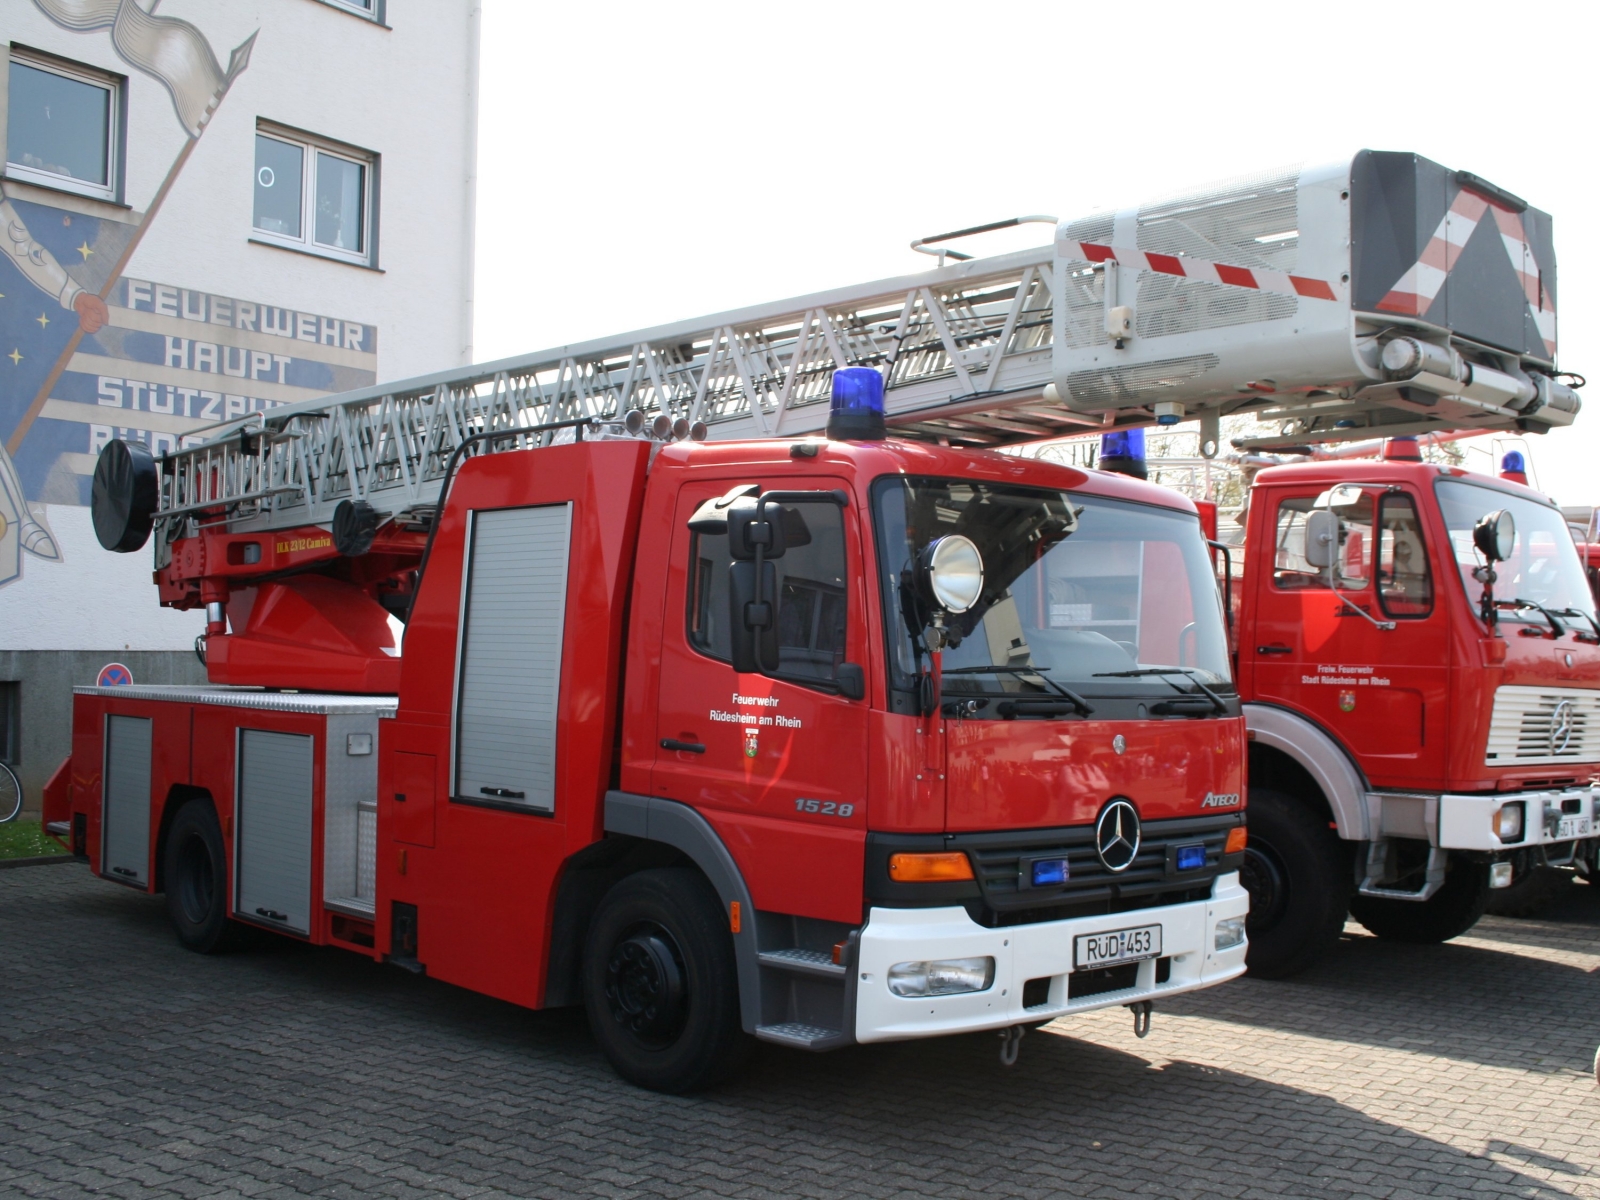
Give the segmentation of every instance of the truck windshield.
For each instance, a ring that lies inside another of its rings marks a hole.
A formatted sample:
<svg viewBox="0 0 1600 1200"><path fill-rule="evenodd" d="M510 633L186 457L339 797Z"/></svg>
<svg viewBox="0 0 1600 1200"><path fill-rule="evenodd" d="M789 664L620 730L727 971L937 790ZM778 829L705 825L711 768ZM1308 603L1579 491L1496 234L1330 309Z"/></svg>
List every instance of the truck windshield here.
<svg viewBox="0 0 1600 1200"><path fill-rule="evenodd" d="M1510 511L1515 521L1516 537L1513 553L1505 563L1496 566L1495 597L1500 600L1529 600L1556 614L1572 615L1572 611L1595 614L1594 600L1565 519L1557 509L1495 489L1453 479L1438 480L1436 490L1458 568L1469 597L1475 602L1483 586L1472 578L1472 571L1485 561L1474 545L1472 531L1479 518L1502 509ZM1542 625L1548 620L1537 609L1500 609L1501 619Z"/></svg>
<svg viewBox="0 0 1600 1200"><path fill-rule="evenodd" d="M893 687L912 689L926 660L924 634L932 617L916 597L913 563L931 540L953 533L971 538L984 558L982 598L966 613L943 618L953 641L944 653L945 693L1049 692L1053 683L1084 695L1134 695L1197 691L1196 685L1233 690L1221 604L1197 517L1154 506L973 480L904 477L879 480L873 491ZM1173 668L1172 674L1137 674L1147 668Z"/></svg>

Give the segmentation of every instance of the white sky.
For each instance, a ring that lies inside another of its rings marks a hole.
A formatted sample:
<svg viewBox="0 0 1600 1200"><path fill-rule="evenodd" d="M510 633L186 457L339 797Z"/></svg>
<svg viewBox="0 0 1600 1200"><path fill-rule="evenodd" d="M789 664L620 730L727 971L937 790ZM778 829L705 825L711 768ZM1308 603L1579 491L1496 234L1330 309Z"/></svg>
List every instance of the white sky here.
<svg viewBox="0 0 1600 1200"><path fill-rule="evenodd" d="M1584 3L1212 3L832 3L527 4L524 0L484 0L474 358L480 361L915 270L928 261L906 249L911 238L1029 212L1070 218L1260 168L1340 159L1360 148L1412 151L1485 177L1554 215L1559 268L1560 365L1595 377L1576 425L1529 444L1540 484L1563 504L1600 503L1600 260L1594 228L1600 193L1592 65L1600 8ZM984 254L1049 240L1046 225L992 237Z"/></svg>

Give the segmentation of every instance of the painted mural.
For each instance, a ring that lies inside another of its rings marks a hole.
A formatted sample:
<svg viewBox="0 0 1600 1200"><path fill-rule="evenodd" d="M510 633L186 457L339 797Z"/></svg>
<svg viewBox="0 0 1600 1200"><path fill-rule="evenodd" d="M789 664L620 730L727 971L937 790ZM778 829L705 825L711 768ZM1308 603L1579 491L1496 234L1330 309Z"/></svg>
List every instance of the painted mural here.
<svg viewBox="0 0 1600 1200"><path fill-rule="evenodd" d="M286 308L258 297L220 296L184 287L181 282L132 278L123 271L233 80L248 66L254 35L232 52L227 69L220 67L202 33L186 21L151 15L130 0L33 0L56 24L85 34L108 31L119 58L163 83L188 137L147 209L126 221L98 218L0 190L0 454L0 588L20 579L27 559L61 562L65 551L50 528L45 505L87 505L97 452L113 437L144 441L158 454L174 449L185 435L246 413L370 384L376 380L377 328L341 317Z"/></svg>

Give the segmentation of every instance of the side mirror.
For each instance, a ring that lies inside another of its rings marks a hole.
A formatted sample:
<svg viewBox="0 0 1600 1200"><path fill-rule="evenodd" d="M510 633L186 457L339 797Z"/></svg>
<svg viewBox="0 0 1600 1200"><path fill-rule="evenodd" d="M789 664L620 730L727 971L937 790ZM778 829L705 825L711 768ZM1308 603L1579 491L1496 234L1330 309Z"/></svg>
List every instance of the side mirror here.
<svg viewBox="0 0 1600 1200"><path fill-rule="evenodd" d="M778 597L776 567L769 561L761 563L761 601L757 603L757 563L751 560L737 560L729 564L729 625L731 661L734 670L741 673L774 673L780 666L777 627Z"/></svg>
<svg viewBox="0 0 1600 1200"><path fill-rule="evenodd" d="M1515 524L1512 513L1506 509L1485 515L1477 522L1473 531L1474 544L1487 561L1493 563L1506 561L1514 551L1516 537Z"/></svg>
<svg viewBox="0 0 1600 1200"><path fill-rule="evenodd" d="M1327 509L1317 509L1308 514L1305 527L1303 557L1309 565L1320 570L1330 567L1334 562L1339 541L1339 520L1336 514Z"/></svg>

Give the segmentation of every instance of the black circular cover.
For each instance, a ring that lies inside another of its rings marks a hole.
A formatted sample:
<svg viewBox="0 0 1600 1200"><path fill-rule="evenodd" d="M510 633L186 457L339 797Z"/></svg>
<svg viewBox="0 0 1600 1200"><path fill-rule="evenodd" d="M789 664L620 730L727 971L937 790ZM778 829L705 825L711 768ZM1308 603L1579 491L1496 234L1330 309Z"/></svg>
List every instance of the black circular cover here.
<svg viewBox="0 0 1600 1200"><path fill-rule="evenodd" d="M97 538L104 549L124 553L140 550L148 538L158 504L158 480L155 460L146 446L139 442L112 440L104 447L98 459L92 482L91 515Z"/></svg>
<svg viewBox="0 0 1600 1200"><path fill-rule="evenodd" d="M371 548L379 522L379 515L366 501L346 499L336 506L333 517L331 531L335 549L341 555L347 557L358 557L367 553Z"/></svg>

